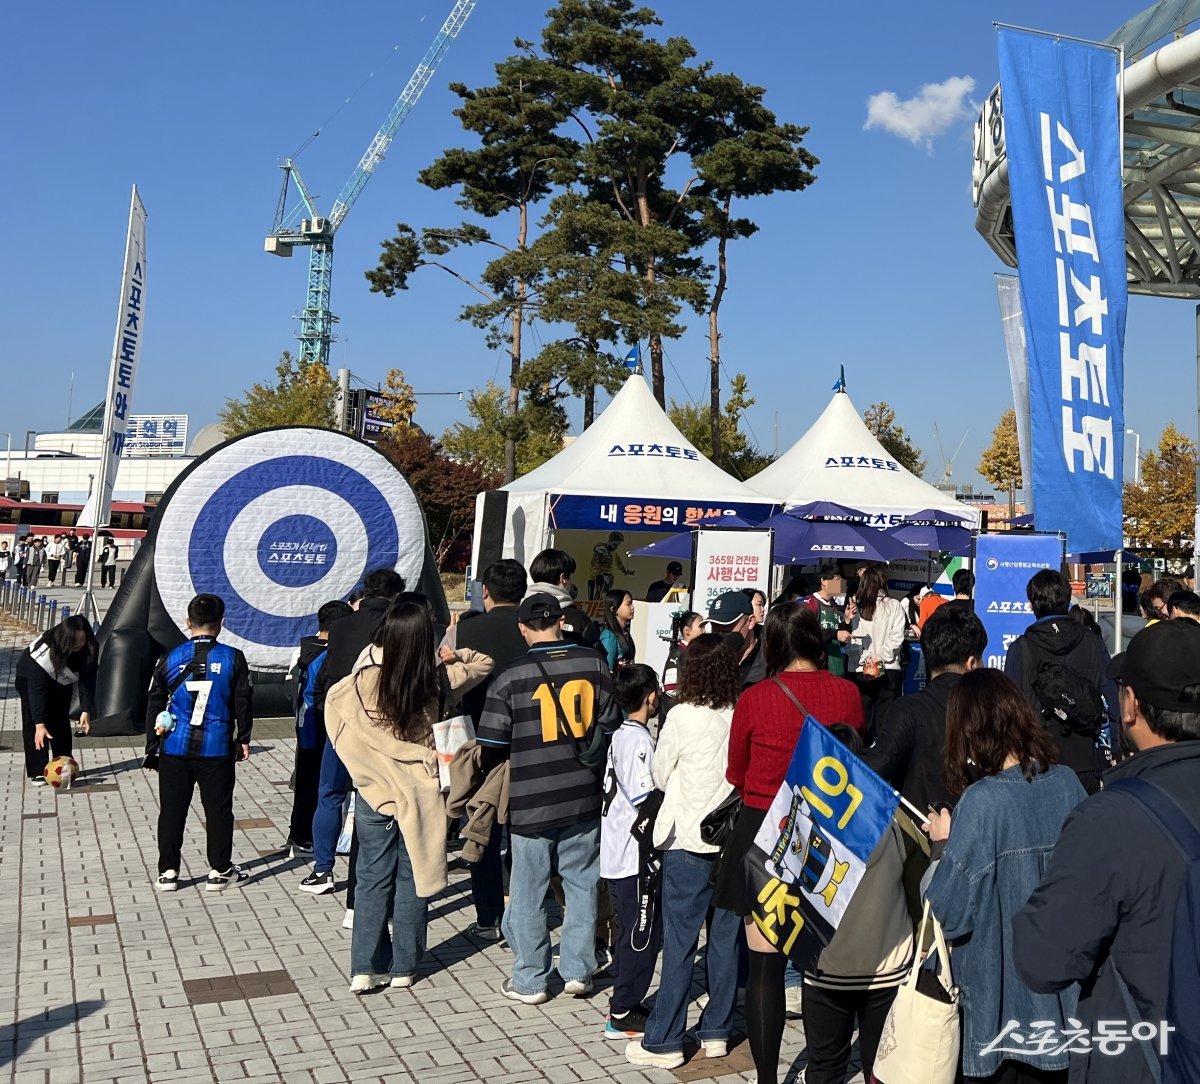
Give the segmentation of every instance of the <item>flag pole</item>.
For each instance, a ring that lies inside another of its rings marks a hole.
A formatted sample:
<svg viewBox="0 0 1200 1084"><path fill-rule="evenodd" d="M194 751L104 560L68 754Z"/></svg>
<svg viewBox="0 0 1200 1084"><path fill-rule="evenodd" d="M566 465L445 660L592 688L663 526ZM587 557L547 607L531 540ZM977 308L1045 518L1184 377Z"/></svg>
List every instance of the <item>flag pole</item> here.
<svg viewBox="0 0 1200 1084"><path fill-rule="evenodd" d="M132 188L117 318L106 391L99 466L96 483L85 507L90 508L92 516L91 535L84 591L78 611L98 626L100 619L94 588L94 572L97 555L97 546L102 519L107 523L111 513L111 492L108 479L108 462L114 437L114 414L113 405L117 390L118 366L122 345L131 255L134 247L134 216L138 201L136 183ZM112 471L114 486L116 472Z"/></svg>

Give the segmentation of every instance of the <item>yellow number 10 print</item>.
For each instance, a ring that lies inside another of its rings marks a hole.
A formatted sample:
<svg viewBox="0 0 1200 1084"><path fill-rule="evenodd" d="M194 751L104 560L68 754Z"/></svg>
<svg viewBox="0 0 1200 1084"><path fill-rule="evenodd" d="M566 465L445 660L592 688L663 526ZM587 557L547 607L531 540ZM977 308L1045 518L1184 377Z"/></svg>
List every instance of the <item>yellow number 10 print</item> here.
<svg viewBox="0 0 1200 1084"><path fill-rule="evenodd" d="M863 798L861 790L849 783L847 770L843 764L834 757L826 756L817 762L813 771L813 781L822 793L832 799L845 794L848 799L845 809L837 823L839 830L846 827ZM833 819L835 815L833 808L824 798L814 792L807 786L801 786L801 792L813 810L828 819Z"/></svg>
<svg viewBox="0 0 1200 1084"><path fill-rule="evenodd" d="M591 681L577 679L565 682L558 694L558 702L566 721L575 737L581 740L591 727L594 713L595 691ZM555 689L543 682L531 696L540 705L542 737L546 743L557 741L560 733L559 713L555 703Z"/></svg>

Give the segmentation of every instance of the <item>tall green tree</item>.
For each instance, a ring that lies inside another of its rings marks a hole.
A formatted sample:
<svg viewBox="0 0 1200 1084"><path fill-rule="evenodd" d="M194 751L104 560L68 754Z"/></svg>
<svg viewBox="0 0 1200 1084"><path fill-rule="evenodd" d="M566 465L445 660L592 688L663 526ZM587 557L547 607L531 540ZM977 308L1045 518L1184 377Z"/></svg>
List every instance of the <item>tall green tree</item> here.
<svg viewBox="0 0 1200 1084"><path fill-rule="evenodd" d="M901 425L897 423L894 410L885 402L878 402L868 407L864 412L864 420L867 427L897 463L918 477L922 475L927 466L921 452Z"/></svg>
<svg viewBox="0 0 1200 1084"><path fill-rule="evenodd" d="M682 404L672 401L668 413L671 420L684 436L700 451L729 473L743 480L752 477L773 461L773 457L758 450L742 428L745 413L757 402L749 393L747 378L739 373L733 377L730 395L716 417L720 433L718 451L714 453L712 443L711 406L691 403Z"/></svg>
<svg viewBox="0 0 1200 1084"><path fill-rule="evenodd" d="M1169 423L1163 431L1157 449L1146 452L1141 462L1140 483L1127 482L1124 487L1125 531L1135 545L1164 548L1170 556L1183 556L1186 551L1185 540L1193 539L1196 504L1195 482L1197 461L1197 444Z"/></svg>
<svg viewBox="0 0 1200 1084"><path fill-rule="evenodd" d="M529 256L531 208L550 194L555 184L567 181L576 174L577 142L560 131L568 111L538 79L540 66L519 55L495 65L496 84L475 90L457 82L450 87L463 103L454 111L465 130L478 138L478 147L450 149L417 176L429 188L458 190L458 205L487 221L512 212L515 218L513 234L503 243L476 221L456 227L416 230L405 224L398 225L395 237L383 243L380 264L366 275L372 290L390 296L408 286L408 278L419 266L439 267L471 288L481 299L465 307L461 317L487 331L490 346L506 343L509 354L509 384L506 410L500 426L504 442L504 480L516 478L524 323L539 264ZM477 277L453 267L443 259L457 247L481 245L496 253Z"/></svg>
<svg viewBox="0 0 1200 1084"><path fill-rule="evenodd" d="M297 425L333 429L337 428L335 405L337 385L326 366L314 360L298 360L285 350L276 366L276 381L255 382L240 398L227 398L218 418L219 425L228 439L261 429L284 425Z"/></svg>
<svg viewBox="0 0 1200 1084"><path fill-rule="evenodd" d="M506 392L491 381L486 386L470 393L466 406L473 423L457 422L442 434L441 443L446 453L458 461L476 463L486 475L500 476L504 470L506 449L503 429L507 414ZM524 395L517 418L518 429L516 475L520 477L546 462L562 450L567 423L561 406L555 398L538 394Z"/></svg>
<svg viewBox="0 0 1200 1084"><path fill-rule="evenodd" d="M694 205L688 201L688 184L676 189L667 180L672 165L684 155L688 134L698 123L704 104L697 85L703 69L690 64L696 51L684 37L656 38L646 32L662 25L654 13L627 0L562 0L548 13L539 51L522 42L530 59L539 63L539 77L552 86L555 100L566 104L580 142L580 185L589 200L604 203L615 212L624 228L614 266L638 280L637 323L627 327L629 341L649 340L653 394L665 406L662 339L679 337L685 329L678 319L685 306L702 313L707 297L705 285L709 270L698 250L706 238Z"/></svg>
<svg viewBox="0 0 1200 1084"><path fill-rule="evenodd" d="M765 88L749 85L733 74L704 74L698 84L704 103L704 122L689 134L687 143L699 183L697 187L703 228L716 240L716 277L708 303L710 415L712 422L711 442L715 459L721 456L720 398L721 372L719 313L728 285L728 245L731 240L751 237L759 228L751 219L733 215L734 201L785 191L801 191L813 183L818 160L802 144L808 128L778 122L775 114L764 105Z"/></svg>

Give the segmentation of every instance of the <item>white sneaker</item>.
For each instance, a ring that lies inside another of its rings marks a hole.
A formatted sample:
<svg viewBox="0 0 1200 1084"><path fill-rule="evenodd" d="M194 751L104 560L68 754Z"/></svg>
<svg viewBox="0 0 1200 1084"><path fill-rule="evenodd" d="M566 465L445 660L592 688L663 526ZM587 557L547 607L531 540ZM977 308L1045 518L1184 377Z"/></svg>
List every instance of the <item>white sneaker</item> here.
<svg viewBox="0 0 1200 1084"><path fill-rule="evenodd" d="M643 1047L641 1038L629 1041L625 1049L626 1060L632 1064L667 1069L674 1069L684 1065L685 1059L682 1051L667 1053L657 1053L648 1051Z"/></svg>
<svg viewBox="0 0 1200 1084"><path fill-rule="evenodd" d="M391 980L390 976L386 974L362 973L353 976L350 986L350 993L357 995L361 995L388 985Z"/></svg>
<svg viewBox="0 0 1200 1084"><path fill-rule="evenodd" d="M707 1058L723 1058L727 1056L728 1052L728 1044L726 1040L704 1040L701 1044L703 1056Z"/></svg>
<svg viewBox="0 0 1200 1084"><path fill-rule="evenodd" d="M341 923L341 928L349 930L353 930L354 926L354 909L347 908Z"/></svg>
<svg viewBox="0 0 1200 1084"><path fill-rule="evenodd" d="M591 980L571 980L566 982L564 986L564 993L570 996L579 998L589 996L593 991L593 984Z"/></svg>
<svg viewBox="0 0 1200 1084"><path fill-rule="evenodd" d="M156 888L160 891L175 891L178 887L178 871L174 870L167 870L159 875L156 882Z"/></svg>
<svg viewBox="0 0 1200 1084"><path fill-rule="evenodd" d="M504 979L500 991L504 997L529 1005L540 1005L549 1000L549 994L544 990L528 994L518 991L513 985L511 979Z"/></svg>
<svg viewBox="0 0 1200 1084"><path fill-rule="evenodd" d="M399 975L392 977L389 984L391 989L407 989L412 987L416 977L412 975Z"/></svg>

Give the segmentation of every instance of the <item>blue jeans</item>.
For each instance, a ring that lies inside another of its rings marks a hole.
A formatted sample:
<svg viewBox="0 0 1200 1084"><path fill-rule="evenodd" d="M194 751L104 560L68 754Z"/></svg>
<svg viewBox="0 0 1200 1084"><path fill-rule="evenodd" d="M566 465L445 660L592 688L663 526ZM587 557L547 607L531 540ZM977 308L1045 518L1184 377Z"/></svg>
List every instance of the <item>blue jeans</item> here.
<svg viewBox="0 0 1200 1084"><path fill-rule="evenodd" d="M336 847L343 823L343 807L351 786L350 776L331 744L327 738L321 763L318 790L318 802L312 825L312 837L314 852L314 872L332 872L334 867Z"/></svg>
<svg viewBox="0 0 1200 1084"><path fill-rule="evenodd" d="M712 896L710 877L716 856L673 849L664 853L661 910L664 919L660 987L642 1039L644 1048L657 1054L682 1051L692 987L694 962L699 937ZM731 912L717 907L713 912L706 950L706 987L709 997L695 1032L698 1041L729 1039L738 983L739 933L743 920Z"/></svg>
<svg viewBox="0 0 1200 1084"><path fill-rule="evenodd" d="M410 858L401 832L394 819L380 814L360 800L356 805L355 821L359 844L354 924L351 948L351 974L371 973L396 975L414 975L426 947L427 917L427 899L417 896ZM389 913L392 920L391 935L388 929Z"/></svg>
<svg viewBox="0 0 1200 1084"><path fill-rule="evenodd" d="M588 981L596 970L595 935L599 873L600 821L596 818L574 825L551 829L536 837L511 834L510 847L512 862L509 903L503 917L502 930L515 955L511 982L517 991L526 995L545 991L551 968L552 957L545 898L550 886L552 863L562 880L565 902L565 913L561 932L559 972L564 981Z"/></svg>

